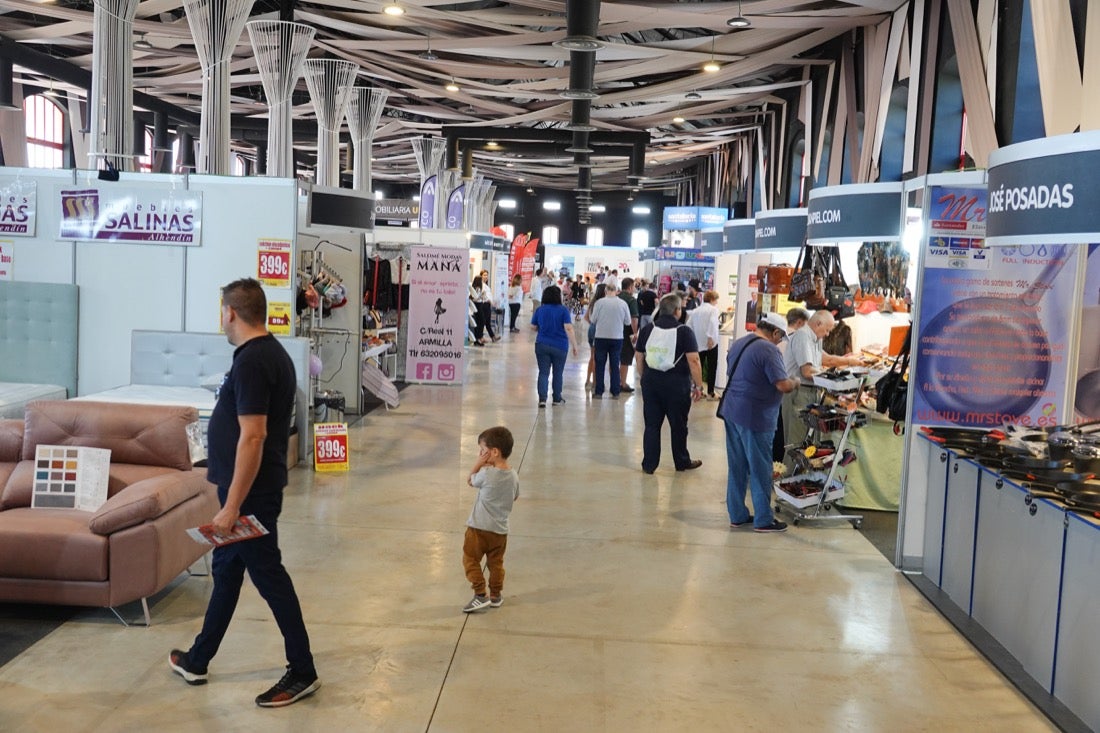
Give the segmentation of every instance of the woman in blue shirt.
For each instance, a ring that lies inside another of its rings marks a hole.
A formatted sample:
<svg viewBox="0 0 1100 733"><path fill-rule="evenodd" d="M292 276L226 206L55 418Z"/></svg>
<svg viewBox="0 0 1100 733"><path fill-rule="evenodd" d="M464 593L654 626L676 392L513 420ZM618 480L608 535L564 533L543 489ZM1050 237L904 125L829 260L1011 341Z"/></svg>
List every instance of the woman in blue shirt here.
<svg viewBox="0 0 1100 733"><path fill-rule="evenodd" d="M537 332L535 344L535 353L538 366L538 406L543 409L546 403L550 371L553 370L553 382L552 386L553 404L557 406L566 404L562 394L564 366L570 347L574 356L578 355L578 349L574 335L570 311L562 303L561 289L556 286L548 286L543 292L540 307L532 314L531 325Z"/></svg>

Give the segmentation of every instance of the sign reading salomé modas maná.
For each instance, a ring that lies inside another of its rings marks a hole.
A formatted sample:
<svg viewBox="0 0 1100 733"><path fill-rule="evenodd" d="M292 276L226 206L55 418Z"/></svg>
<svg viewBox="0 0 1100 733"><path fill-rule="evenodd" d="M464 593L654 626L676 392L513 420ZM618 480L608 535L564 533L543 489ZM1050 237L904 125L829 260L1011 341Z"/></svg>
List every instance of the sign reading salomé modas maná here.
<svg viewBox="0 0 1100 733"><path fill-rule="evenodd" d="M184 191L117 188L113 187L60 190L61 213L59 239L83 241L120 241L130 243L149 243L188 246L198 246L201 242L202 192L190 190Z"/></svg>

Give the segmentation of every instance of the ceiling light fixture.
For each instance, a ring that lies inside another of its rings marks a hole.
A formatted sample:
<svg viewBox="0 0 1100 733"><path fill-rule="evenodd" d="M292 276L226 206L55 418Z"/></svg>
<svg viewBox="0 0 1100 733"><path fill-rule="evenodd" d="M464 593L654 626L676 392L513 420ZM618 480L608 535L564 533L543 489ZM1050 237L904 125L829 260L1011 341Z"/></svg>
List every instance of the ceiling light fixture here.
<svg viewBox="0 0 1100 733"><path fill-rule="evenodd" d="M154 48L153 44L147 40L147 33L141 33L139 38L133 43L133 48L137 50L150 50Z"/></svg>
<svg viewBox="0 0 1100 733"><path fill-rule="evenodd" d="M721 65L716 61L714 56L715 48L715 39L712 35L712 40L711 57L709 61L705 63L702 69L704 72L711 73L716 73L721 69Z"/></svg>
<svg viewBox="0 0 1100 733"><path fill-rule="evenodd" d="M431 62L438 60L438 56L431 51L431 42L430 31L427 34L427 47L426 51L419 53L417 58Z"/></svg>
<svg viewBox="0 0 1100 733"><path fill-rule="evenodd" d="M741 0L738 0L738 15L726 21L728 27L739 30L750 28L752 25L751 21L743 15Z"/></svg>
<svg viewBox="0 0 1100 733"><path fill-rule="evenodd" d="M382 10L384 14L392 16L401 16L405 14L405 10L398 2L394 1L384 5Z"/></svg>
<svg viewBox="0 0 1100 733"><path fill-rule="evenodd" d="M689 100L693 100L693 101L702 99L702 95L695 91L692 91L685 95L685 99Z"/></svg>
<svg viewBox="0 0 1100 733"><path fill-rule="evenodd" d="M560 98L572 100L589 100L596 99L600 96L596 92L590 89L568 89L559 93Z"/></svg>
<svg viewBox="0 0 1100 733"><path fill-rule="evenodd" d="M681 124L685 122L685 118L681 116L677 116L672 119L673 123L677 124Z"/></svg>
<svg viewBox="0 0 1100 733"><path fill-rule="evenodd" d="M569 35L551 44L556 47L572 51L585 52L594 52L602 48L607 44L593 36L583 35Z"/></svg>
<svg viewBox="0 0 1100 733"><path fill-rule="evenodd" d="M460 91L460 88L457 84L453 77L445 86L446 91L453 93Z"/></svg>

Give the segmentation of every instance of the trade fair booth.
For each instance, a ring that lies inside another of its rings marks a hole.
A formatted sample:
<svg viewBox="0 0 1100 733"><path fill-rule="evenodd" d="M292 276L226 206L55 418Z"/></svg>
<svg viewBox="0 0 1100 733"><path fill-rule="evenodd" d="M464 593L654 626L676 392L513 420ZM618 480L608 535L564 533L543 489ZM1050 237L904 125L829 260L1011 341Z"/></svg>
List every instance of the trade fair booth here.
<svg viewBox="0 0 1100 733"><path fill-rule="evenodd" d="M1097 416L1097 338L1094 319L1100 283L1100 258L1095 254L1100 236L1095 214L1100 202L1100 134L1090 132L1030 141L992 152L986 187L978 177L923 180L923 205L930 232L921 253L921 277L909 388L908 445L898 563L944 612L969 619L992 638L990 658L1021 668L1027 677L1020 689L1034 700L1055 698L1092 729L1100 728L1100 701L1094 684L1100 671L1100 589L1094 581L1100 572L1100 484L1084 479L1095 470L1096 443L1086 425Z"/></svg>

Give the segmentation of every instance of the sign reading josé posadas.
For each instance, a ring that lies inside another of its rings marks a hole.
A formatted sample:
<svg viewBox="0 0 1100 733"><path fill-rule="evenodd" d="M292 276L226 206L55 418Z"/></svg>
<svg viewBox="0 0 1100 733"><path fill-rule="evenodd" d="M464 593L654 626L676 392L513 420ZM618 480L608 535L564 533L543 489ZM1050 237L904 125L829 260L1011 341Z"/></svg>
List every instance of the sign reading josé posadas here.
<svg viewBox="0 0 1100 733"><path fill-rule="evenodd" d="M348 432L347 423L316 423L314 427L314 467L317 472L345 472L349 470Z"/></svg>

